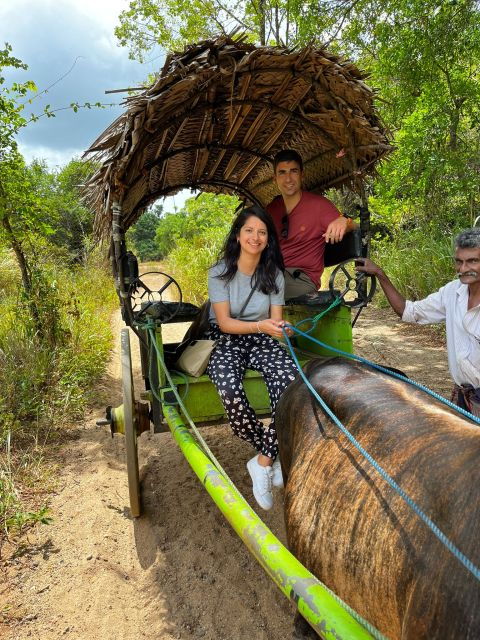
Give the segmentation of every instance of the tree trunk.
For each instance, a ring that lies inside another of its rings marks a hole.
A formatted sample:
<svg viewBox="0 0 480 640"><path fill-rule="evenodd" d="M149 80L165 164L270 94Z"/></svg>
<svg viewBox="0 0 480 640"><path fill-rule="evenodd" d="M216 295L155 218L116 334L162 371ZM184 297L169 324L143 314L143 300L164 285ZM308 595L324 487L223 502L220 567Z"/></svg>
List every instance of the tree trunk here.
<svg viewBox="0 0 480 640"><path fill-rule="evenodd" d="M263 47L266 43L266 30L265 25L266 21L265 10L265 0L259 0L259 9L260 31L260 43Z"/></svg>
<svg viewBox="0 0 480 640"><path fill-rule="evenodd" d="M34 300L31 274L27 259L20 242L17 239L10 224L7 214L4 214L2 222L11 247L13 250L20 269L23 287L26 295L30 311L33 321L35 329L41 339L45 336L38 309Z"/></svg>

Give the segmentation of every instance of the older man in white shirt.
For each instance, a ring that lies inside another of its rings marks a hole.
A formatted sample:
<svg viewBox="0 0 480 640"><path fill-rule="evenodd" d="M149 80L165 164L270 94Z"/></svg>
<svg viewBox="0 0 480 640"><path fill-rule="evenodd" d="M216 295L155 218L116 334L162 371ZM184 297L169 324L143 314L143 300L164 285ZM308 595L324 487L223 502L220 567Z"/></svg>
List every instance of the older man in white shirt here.
<svg viewBox="0 0 480 640"><path fill-rule="evenodd" d="M446 328L448 359L450 372L455 384L452 399L460 406L480 417L480 227L461 232L455 239L455 263L457 274L457 279L447 284L434 293L419 301L410 301L405 299L394 286L381 268L369 259L360 259L357 270L377 277L390 304L396 313L406 322L425 324L445 322Z"/></svg>

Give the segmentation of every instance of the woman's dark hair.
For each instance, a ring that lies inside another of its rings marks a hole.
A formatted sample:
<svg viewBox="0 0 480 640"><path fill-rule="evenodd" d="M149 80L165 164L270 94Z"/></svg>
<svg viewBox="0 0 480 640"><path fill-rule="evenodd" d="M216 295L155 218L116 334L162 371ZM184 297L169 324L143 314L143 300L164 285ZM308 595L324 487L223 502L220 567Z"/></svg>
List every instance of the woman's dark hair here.
<svg viewBox="0 0 480 640"><path fill-rule="evenodd" d="M225 265L225 270L219 277L229 283L233 279L237 271L237 264L241 249L240 245L237 239L241 229L249 218L254 216L264 223L267 229L268 237L267 245L261 254L259 263L255 273L255 281L252 280L252 286L256 285L257 289L266 294L279 293L276 281L277 270L284 271L284 262L280 251L277 233L273 222L268 213L258 206L253 206L241 210L233 222L231 229L226 239L216 264L223 261Z"/></svg>

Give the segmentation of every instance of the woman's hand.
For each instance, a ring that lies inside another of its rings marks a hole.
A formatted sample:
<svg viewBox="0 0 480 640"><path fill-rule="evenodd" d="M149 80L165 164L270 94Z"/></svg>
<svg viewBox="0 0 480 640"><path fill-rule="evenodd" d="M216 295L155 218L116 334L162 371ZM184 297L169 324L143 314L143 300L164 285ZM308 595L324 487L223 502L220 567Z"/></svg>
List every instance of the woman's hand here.
<svg viewBox="0 0 480 640"><path fill-rule="evenodd" d="M282 329L284 328L288 336L293 335L293 331L287 324L284 320L278 320L271 318L267 318L269 319L262 320L257 323L257 326L260 330L260 332L265 333L273 337L278 338L282 338L284 334Z"/></svg>

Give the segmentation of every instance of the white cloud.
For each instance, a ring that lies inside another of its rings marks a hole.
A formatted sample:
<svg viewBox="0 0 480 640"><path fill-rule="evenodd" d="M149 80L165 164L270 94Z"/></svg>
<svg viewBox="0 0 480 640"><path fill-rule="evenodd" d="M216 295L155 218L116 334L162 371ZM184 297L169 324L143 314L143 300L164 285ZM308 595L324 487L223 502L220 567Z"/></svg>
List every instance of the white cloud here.
<svg viewBox="0 0 480 640"><path fill-rule="evenodd" d="M128 59L128 50L118 46L113 31L121 11L128 7L128 0L18 0L7 2L0 0L0 23L2 27L2 38L13 46L13 54L28 65L28 71L6 70L7 82L34 80L40 91L52 87L26 107L26 113L41 113L47 103L54 109L63 109L73 102L84 103L120 103L126 95L122 94L105 95L105 90L140 86L148 74L157 71L163 61L157 57L151 64L142 65ZM19 140L28 160L34 157L47 159L49 165L55 166L69 160L73 153L82 152L119 114L124 107L117 106L104 109L81 110L75 114L70 110L56 111L56 118L42 118L22 131Z"/></svg>
<svg viewBox="0 0 480 640"><path fill-rule="evenodd" d="M163 205L164 212L171 213L180 210L184 205L186 200L195 196L199 192L192 192L188 189L184 189L175 195L164 198L164 200L159 200Z"/></svg>
<svg viewBox="0 0 480 640"><path fill-rule="evenodd" d="M109 33L113 33L113 29L118 23L118 17L121 12L128 8L129 4L128 0L46 0L56 6L63 4L69 6L74 10L86 16L104 27Z"/></svg>
<svg viewBox="0 0 480 640"><path fill-rule="evenodd" d="M0 18L10 18L20 25L27 20L29 15L38 13L55 12L64 12L83 15L92 23L96 23L105 31L112 34L115 27L118 23L118 17L121 12L129 7L129 0L17 0L8 2L4 0L0 5ZM55 28L62 28L58 23Z"/></svg>
<svg viewBox="0 0 480 640"><path fill-rule="evenodd" d="M47 146L37 145L30 145L19 142L19 150L24 157L27 163L29 163L34 160L44 160L50 169L59 168L63 167L74 157L79 158L85 150L76 148L56 149Z"/></svg>

